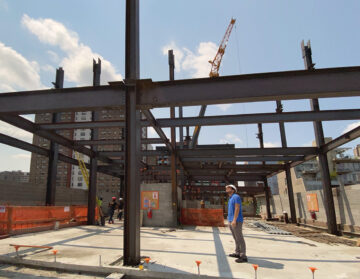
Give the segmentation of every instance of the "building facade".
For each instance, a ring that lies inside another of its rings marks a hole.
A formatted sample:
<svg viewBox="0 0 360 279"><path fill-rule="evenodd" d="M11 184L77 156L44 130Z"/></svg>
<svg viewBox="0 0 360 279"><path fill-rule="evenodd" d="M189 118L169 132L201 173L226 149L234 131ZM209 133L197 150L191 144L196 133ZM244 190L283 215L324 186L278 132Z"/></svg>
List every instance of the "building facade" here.
<svg viewBox="0 0 360 279"><path fill-rule="evenodd" d="M29 182L29 172L15 171L2 171L4 172L0 172L0 181L12 182L16 182L25 183Z"/></svg>

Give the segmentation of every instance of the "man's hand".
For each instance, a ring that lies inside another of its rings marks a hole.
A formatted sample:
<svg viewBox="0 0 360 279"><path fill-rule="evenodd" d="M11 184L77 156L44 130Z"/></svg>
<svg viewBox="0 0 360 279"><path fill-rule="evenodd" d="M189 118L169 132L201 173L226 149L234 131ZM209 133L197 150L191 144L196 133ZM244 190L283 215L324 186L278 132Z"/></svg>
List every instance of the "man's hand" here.
<svg viewBox="0 0 360 279"><path fill-rule="evenodd" d="M231 225L234 229L236 226L236 220L235 219L231 222Z"/></svg>

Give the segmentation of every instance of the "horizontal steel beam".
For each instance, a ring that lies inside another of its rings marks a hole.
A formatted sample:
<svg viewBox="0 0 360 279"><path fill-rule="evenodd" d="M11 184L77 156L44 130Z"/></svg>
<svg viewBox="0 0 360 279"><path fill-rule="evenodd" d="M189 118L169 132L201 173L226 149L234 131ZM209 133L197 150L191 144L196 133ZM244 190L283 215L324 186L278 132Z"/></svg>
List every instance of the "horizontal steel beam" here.
<svg viewBox="0 0 360 279"><path fill-rule="evenodd" d="M0 103L6 104L6 106L0 106L0 113L25 114L32 114L44 112L86 111L115 108L119 108L124 106L125 87L123 83L117 83L117 86L108 86L84 87L61 89L52 89L0 94Z"/></svg>
<svg viewBox="0 0 360 279"><path fill-rule="evenodd" d="M199 126L235 125L248 124L267 123L290 122L302 122L325 121L352 120L360 119L360 109L350 109L346 110L336 110L314 111L300 111L294 112L272 113L247 114L229 115L224 115L200 117L170 118L162 118L156 119L157 126L161 128L188 126ZM79 122L67 122L44 124L39 125L40 129L45 130L87 129L96 128L124 127L124 121L118 120L109 121ZM141 120L141 126L151 126L150 122L146 120Z"/></svg>
<svg viewBox="0 0 360 279"><path fill-rule="evenodd" d="M41 124L40 127L43 130L58 130L77 129L86 129L103 128L120 127L124 127L126 122L117 120L112 121L110 120L108 121L97 121L69 122L52 123L46 124Z"/></svg>
<svg viewBox="0 0 360 279"><path fill-rule="evenodd" d="M204 126L229 125L251 124L264 123L291 122L302 122L325 121L350 120L360 119L360 109L350 109L348 110L331 110L315 112L313 111L286 112L280 113L270 113L250 114L228 115L209 116L201 117L193 117L177 118L173 119L169 118L160 118L156 120L159 126L163 128L172 127L191 126L195 126L199 125ZM142 125L147 125L144 121Z"/></svg>
<svg viewBox="0 0 360 279"><path fill-rule="evenodd" d="M199 188L200 191L212 191L225 192L225 190L226 188L222 186L199 186L193 185L195 186L186 186L186 189L189 189L190 191L195 190L196 192ZM237 187L239 193L240 192L262 192L264 191L264 187L258 187L260 186L252 187L248 187L244 186L246 187ZM191 194L191 193L192 192L188 193Z"/></svg>
<svg viewBox="0 0 360 279"><path fill-rule="evenodd" d="M218 175L193 175L189 177L192 179L190 180L199 181L226 181L230 180L241 181L262 181L264 178L265 177L259 176L260 177L241 175L236 175L229 177L222 176Z"/></svg>
<svg viewBox="0 0 360 279"><path fill-rule="evenodd" d="M170 154L166 151L148 150L144 150L142 151L141 152L141 156L167 156ZM121 151L102 151L96 153L101 156L112 157L121 157L125 156L125 152Z"/></svg>
<svg viewBox="0 0 360 279"><path fill-rule="evenodd" d="M256 156L251 156L233 157L229 156L227 157L216 157L190 158L192 157L184 158L182 159L184 163L189 162L241 162L254 161L259 162L263 161L272 162L281 162L298 161L302 161L304 158L304 156Z"/></svg>
<svg viewBox="0 0 360 279"><path fill-rule="evenodd" d="M217 175L227 175L229 172L229 170L223 169L214 170L208 169L188 169L188 175L198 175L202 176L202 175L206 176ZM257 178L266 176L270 173L266 172L239 172L233 171L229 177L230 177L238 175L245 175L250 177L251 176L257 177Z"/></svg>
<svg viewBox="0 0 360 279"><path fill-rule="evenodd" d="M215 78L210 78L157 82L146 80L139 81L137 87L140 91L139 106L148 108L172 106L181 106L204 105L245 102L305 99L332 97L360 96L360 67L348 67L344 68L338 68L318 69L310 71L305 70L295 71L230 76Z"/></svg>
<svg viewBox="0 0 360 279"><path fill-rule="evenodd" d="M225 77L170 81L162 82L153 82L149 80L139 80L137 86L139 93L138 109L145 109L157 107L214 104L279 100L306 99L332 97L360 96L360 67L341 68L318 69L311 71L296 71L230 76ZM125 86L123 82L115 82L110 85L93 87L83 87L63 89L53 89L0 94L0 103L7 105L0 107L0 113L23 114L32 114L44 112L83 111L92 111L101 109L120 108L124 107Z"/></svg>
<svg viewBox="0 0 360 279"><path fill-rule="evenodd" d="M0 133L0 143L27 151L47 157L49 156L50 151L47 149L28 143L9 136ZM60 161L74 165L78 165L79 164L77 160L62 154L59 154L59 157L58 157ZM116 176L118 175L112 172L113 171L108 170L104 168L97 171L110 175ZM89 164L85 163L86 167L89 168L90 166Z"/></svg>
<svg viewBox="0 0 360 279"><path fill-rule="evenodd" d="M274 156L281 155L285 156L292 155L310 155L319 153L317 147L289 147L287 148L237 148L230 150L226 149L220 150L222 149L199 149L185 150L187 149L178 150L178 152L181 157L201 157L224 156L257 156L276 155ZM201 160L201 158L198 159Z"/></svg>
<svg viewBox="0 0 360 279"><path fill-rule="evenodd" d="M39 136L55 142L61 145L79 152L86 155L90 157L94 157L95 153L90 149L83 146L75 146L74 141L66 138L54 132L41 130L39 129L39 125L32 122L22 117L15 115L0 115L0 120L1 120L16 127L24 130ZM99 156L98 159L106 163L113 163L109 158Z"/></svg>
<svg viewBox="0 0 360 279"><path fill-rule="evenodd" d="M209 170L218 169L223 169L228 170L232 169L238 171L255 171L253 172L260 171L270 171L283 170L285 169L285 165L281 164L273 164L261 165L263 164L255 165L247 165L249 164L238 165L232 164L234 165L222 165L220 168L217 163L216 165L205 164L197 162L198 163L186 163L186 165L185 165L189 170L196 169L202 170L203 169Z"/></svg>
<svg viewBox="0 0 360 279"><path fill-rule="evenodd" d="M91 146L96 145L117 145L124 144L125 142L125 140L121 139L108 139L104 140L84 140L74 141L74 144L78 146L81 145L87 145ZM162 139L158 138L145 138L141 139L141 141L142 144L161 144L163 143Z"/></svg>

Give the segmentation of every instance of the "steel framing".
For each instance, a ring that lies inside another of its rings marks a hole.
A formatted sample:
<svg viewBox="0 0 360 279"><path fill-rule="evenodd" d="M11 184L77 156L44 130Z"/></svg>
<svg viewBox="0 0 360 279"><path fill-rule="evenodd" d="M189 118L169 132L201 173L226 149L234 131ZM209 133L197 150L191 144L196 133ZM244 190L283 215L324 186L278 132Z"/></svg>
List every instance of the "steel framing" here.
<svg viewBox="0 0 360 279"><path fill-rule="evenodd" d="M139 203L140 185L140 156L172 156L172 171L167 174L173 181L172 188L176 187L176 169L178 164L184 176L191 180L207 181L211 180L234 181L238 180L255 181L263 181L265 186L261 188L255 187L254 192L265 191L267 203L267 215L271 218L268 187L266 178L285 170L287 177L292 222L296 222L290 168L307 160L319 157L325 197L329 233L337 234L336 220L326 159L327 152L360 136L360 127L355 129L325 144L321 121L360 119L360 109L321 111L318 105L317 98L360 96L360 67L314 69L311 59L311 49L303 47L306 70L186 80L173 80L173 72L170 66L170 81L155 82L139 79L139 0L126 0L126 72L124 81L111 83L105 86L100 86L100 68L94 62L94 83L92 87L69 88L65 89L58 83L60 79L56 78L55 89L0 94L0 120L44 138L48 139L52 142L50 150L1 134L0 139L1 143L49 157L50 161L46 203L53 204L55 200L54 174L58 160L76 165L77 161L58 152L56 146L61 145L89 156L91 160L87 166L91 172L89 198L89 212L95 207L96 181L96 172L102 172L115 176L125 176L125 204L124 265L137 265L140 260L140 207ZM221 147L210 149L196 147L196 137L190 142L189 135L189 126L225 125L250 124L259 124L260 148L249 148L225 149ZM277 101L277 113L217 116L182 117L182 107L190 105L208 105L243 102L258 102L261 101ZM284 122L314 122L317 148L292 147L287 147ZM35 124L19 115L49 112L55 114L67 111L94 111L93 123L56 123L56 119L50 124ZM279 123L282 142L282 148L263 148L261 123ZM93 128L92 140L82 141L70 140L56 133L58 129ZM281 100L296 100L299 99L312 99L312 111L292 112L282 112ZM114 127L125 127L125 140L98 140L97 135L97 128ZM96 110L125 108L125 121L97 121ZM180 117L176 118L173 110L169 119L157 119L151 114L150 108L180 106ZM161 137L153 139L139 139L142 126L152 126ZM167 151L141 151L141 143L163 143L167 147ZM97 152L98 145L124 144L124 151ZM162 130L165 126L173 128L170 142ZM175 141L175 127L180 127L180 149ZM242 161L257 161L258 165L234 165ZM187 139L183 141L183 127L187 127ZM89 214L89 224L94 224L94 216ZM140 120L140 111L146 116L147 120ZM96 166L98 161L106 162L106 165ZM148 166L143 161L141 166ZM188 145L195 148L189 150ZM90 149L84 145L91 145Z"/></svg>

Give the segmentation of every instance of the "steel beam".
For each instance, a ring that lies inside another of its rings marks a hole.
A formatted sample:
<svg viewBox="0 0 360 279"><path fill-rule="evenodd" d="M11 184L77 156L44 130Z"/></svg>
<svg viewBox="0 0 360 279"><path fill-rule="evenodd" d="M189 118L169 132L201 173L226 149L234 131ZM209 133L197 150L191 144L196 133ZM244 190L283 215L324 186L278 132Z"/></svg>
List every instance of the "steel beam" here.
<svg viewBox="0 0 360 279"><path fill-rule="evenodd" d="M286 163L285 167L286 177L286 183L288 190L289 204L290 208L291 222L293 223L297 223L296 212L294 197L292 180L291 173L291 168L289 163ZM287 142L286 135L285 126L284 122L279 122L279 126L280 134L282 145L283 148L287 148ZM276 112L280 115L284 114L283 113L283 106L281 102L282 101L276 101L277 107Z"/></svg>
<svg viewBox="0 0 360 279"><path fill-rule="evenodd" d="M194 130L192 139L190 143L189 148L191 149L195 148L198 142L198 138L200 133L201 127L202 126L196 126ZM207 106L208 105L202 105L200 109L199 116L198 114L198 119L204 118Z"/></svg>
<svg viewBox="0 0 360 279"><path fill-rule="evenodd" d="M48 164L47 183L46 192L46 196L45 205L55 205L56 191L57 170L59 153L59 144L51 140L50 142L49 159ZM56 80L54 84L54 88L59 89L63 88L64 78L64 72L62 68L56 69ZM60 113L52 113L52 123L60 122L61 117Z"/></svg>
<svg viewBox="0 0 360 279"><path fill-rule="evenodd" d="M0 103L6 103L7 105L0 108L0 113L25 114L32 114L48 112L59 112L72 111L74 112L95 110L120 108L124 107L124 102L125 88L123 83L116 83L115 85L99 86L95 88L93 87L84 87L61 89L52 89L32 91L9 93L2 94L0 97Z"/></svg>
<svg viewBox="0 0 360 279"><path fill-rule="evenodd" d="M360 96L360 67L347 67L343 68L337 68L319 69L311 71L294 71L221 77L214 79L209 78L173 81L155 82L148 80L137 81L140 94L138 102L138 108L145 109L157 107L195 105L264 101L336 97ZM66 89L53 89L0 94L0 102L8 105L0 107L0 113L25 114L32 114L44 112L77 111L87 111L99 109L124 108L125 86L123 82L114 82L107 86L70 88ZM56 98L52 95L56 91Z"/></svg>
<svg viewBox="0 0 360 279"><path fill-rule="evenodd" d="M272 217L272 215L270 207L270 190L268 184L267 178L265 176L262 181L263 181L264 185L265 197L266 201L266 205L267 219L271 219ZM263 135L262 124L260 123L258 123L258 134L257 136L259 140L260 149L264 149L264 144ZM264 162L263 160L262 165L265 165L265 161Z"/></svg>
<svg viewBox="0 0 360 279"><path fill-rule="evenodd" d="M125 143L125 139L107 139L105 140L79 140L74 142L74 145L77 146L90 145L88 146L97 145L120 145ZM141 139L141 141L142 144L162 144L163 142L163 140L159 138L145 138Z"/></svg>
<svg viewBox="0 0 360 279"><path fill-rule="evenodd" d="M88 201L87 224L90 225L96 225L95 211L96 207L97 179L97 173L98 163L96 158L92 157L90 160L90 175L89 180ZM101 61L99 58L97 64L95 60L93 60L93 86L100 86L101 68ZM91 140L98 140L98 129L91 129ZM97 121L99 118L99 111L92 111L92 121ZM96 154L98 148L96 144L90 149Z"/></svg>
<svg viewBox="0 0 360 279"><path fill-rule="evenodd" d="M311 111L284 112L280 114L278 113L268 113L246 114L228 115L206 116L200 118L198 117L183 117L175 119L165 118L160 118L156 119L159 126L163 128L172 127L191 126L195 126L199 125L204 126L233 125L248 124L267 123L290 122L311 122L315 120L322 121L327 121L350 120L360 119L360 109L349 109L345 110L325 110L317 112ZM148 124L144 122L141 124L145 125Z"/></svg>
<svg viewBox="0 0 360 279"><path fill-rule="evenodd" d="M307 155L318 154L318 149L313 147L289 147L287 148L244 148L226 149L220 150L222 149L206 149L180 150L178 152L181 157L195 157L228 156L265 156L270 155L268 156L274 155L272 156L280 155L284 156L295 155Z"/></svg>
<svg viewBox="0 0 360 279"><path fill-rule="evenodd" d="M171 127L171 142L172 148L175 152L171 152L171 173L172 195L172 202L173 220L173 224L175 228L178 224L178 209L177 180L177 167L176 144L176 132L175 127ZM173 50L169 50L168 52L169 60L169 79L174 81L175 77L175 72L174 74L175 64ZM171 119L175 119L175 107L171 105L170 110L170 117Z"/></svg>
<svg viewBox="0 0 360 279"><path fill-rule="evenodd" d="M321 152L325 153L330 151L336 148L353 140L359 137L360 137L360 126L348 132L329 142L321 147Z"/></svg>
<svg viewBox="0 0 360 279"><path fill-rule="evenodd" d="M140 118L140 111L136 110L137 98L137 92L136 81L140 76L139 51L139 0L126 0L126 30L125 34L126 38L125 57L125 76L127 85L125 102L126 106L125 111L125 118L126 122L125 129L125 183L125 211L124 234L124 265L129 266L134 266L140 264L140 183L139 179L140 175L139 168L141 143L140 142L141 135Z"/></svg>
<svg viewBox="0 0 360 279"><path fill-rule="evenodd" d="M202 191L212 191L225 192L226 188L223 186L205 186L189 185L191 186L186 186L190 191L199 189ZM255 186L253 187L246 186L244 187L237 187L239 193L240 192L244 192L259 193L264 192L264 187Z"/></svg>
<svg viewBox="0 0 360 279"><path fill-rule="evenodd" d="M47 139L58 143L59 144L79 152L88 156L91 157L97 156L93 152L93 151L83 146L75 146L74 141L66 138L54 132L48 131L44 131L39 129L39 125L32 122L22 117L14 115L0 115L0 120L1 120L19 128L34 134ZM112 160L105 157L97 158L105 163L112 163Z"/></svg>
<svg viewBox="0 0 360 279"><path fill-rule="evenodd" d="M189 162L241 162L254 161L258 162L267 161L276 162L297 161L303 161L305 157L303 156L249 156L233 157L235 156L220 157L216 156L218 157L200 157L202 158L190 157L184 158L182 159L184 163Z"/></svg>
<svg viewBox="0 0 360 279"><path fill-rule="evenodd" d="M326 153L320 152L318 156L319 160L319 168L321 173L323 190L324 194L324 203L327 219L328 232L332 234L337 235L338 231L336 220L336 216L331 183L330 173L329 168L328 161ZM312 56L310 42L309 40L305 47L303 40L301 45L305 68L309 72L314 72L314 65L312 61ZM313 121L315 136L316 143L319 148L325 144L325 142L322 123L319 121ZM319 102L317 98L319 96L313 96L311 100L310 99L310 104L312 111L320 111Z"/></svg>
<svg viewBox="0 0 360 279"><path fill-rule="evenodd" d="M191 175L190 178L195 181L229 181L229 179L224 175ZM232 177L231 175L231 180L238 181L263 181L264 177L260 176L256 177L257 176L238 175L233 175Z"/></svg>
<svg viewBox="0 0 360 279"><path fill-rule="evenodd" d="M360 96L360 67L348 67L346 68L336 68L320 69L312 71L295 71L271 73L253 74L247 75L197 79L163 82L153 82L150 80L145 80L139 81L139 86L140 93L139 106L148 108L163 107L172 105L179 106L186 106L201 105L264 101L287 100L315 98Z"/></svg>

